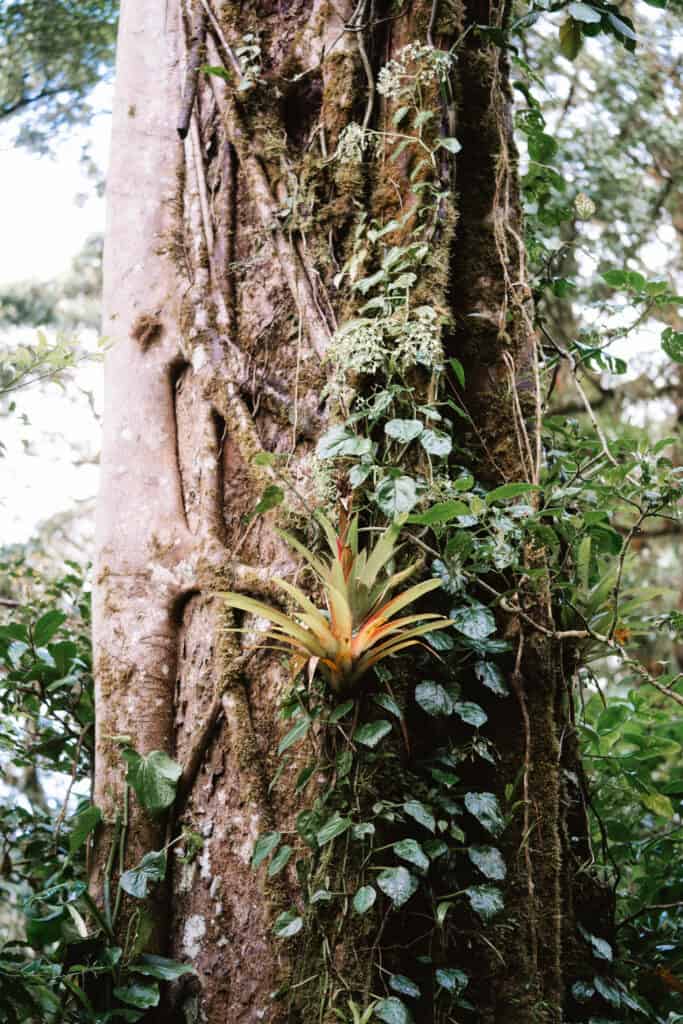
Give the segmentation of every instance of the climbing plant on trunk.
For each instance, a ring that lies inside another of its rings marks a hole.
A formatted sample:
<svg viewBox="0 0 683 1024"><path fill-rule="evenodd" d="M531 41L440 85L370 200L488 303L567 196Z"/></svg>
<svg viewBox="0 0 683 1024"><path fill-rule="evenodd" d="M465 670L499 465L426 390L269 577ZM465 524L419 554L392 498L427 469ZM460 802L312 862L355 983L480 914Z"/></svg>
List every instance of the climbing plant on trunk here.
<svg viewBox="0 0 683 1024"><path fill-rule="evenodd" d="M608 990L628 999L612 978L612 892L591 868L587 793L573 724L571 682L587 643L618 652L622 557L608 599L583 613L559 598L578 573L587 587L603 553L573 520L556 527L581 489L543 496L541 355L526 272L506 40L510 11L494 3L256 5L140 1L122 4L105 267L105 333L110 337L94 615L97 704L96 802L104 815L92 853L91 888L119 950L118 969L138 978L107 997L132 1012L159 1000L140 950L190 961L196 972L178 978L160 1018L216 1021L480 1021L512 1024L585 1019ZM599 430L584 458L630 487ZM376 626L394 638L359 660L360 635L378 645ZM525 129L542 148L542 121L530 116ZM656 514L672 496L664 492L645 514Z"/></svg>

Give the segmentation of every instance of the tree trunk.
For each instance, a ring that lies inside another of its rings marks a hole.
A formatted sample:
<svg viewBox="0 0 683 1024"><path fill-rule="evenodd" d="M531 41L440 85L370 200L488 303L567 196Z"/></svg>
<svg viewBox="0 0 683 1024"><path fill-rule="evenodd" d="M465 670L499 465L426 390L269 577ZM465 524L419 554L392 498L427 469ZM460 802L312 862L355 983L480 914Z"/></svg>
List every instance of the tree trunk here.
<svg viewBox="0 0 683 1024"><path fill-rule="evenodd" d="M315 444L344 409L323 391L333 368L323 361L337 330L367 301L342 268L354 257L356 280L374 274L380 250L362 232L397 220L380 245L425 243L409 302L437 310L446 354L463 363L466 387L442 374L440 394L462 404L471 418L455 435L469 470L487 487L514 480L536 484L540 473L539 374L525 271L507 66L503 53L477 25L503 26L507 12L488 3L410 4L398 13L384 4L217 5L130 0L122 4L105 263L105 332L110 339L99 517L95 617L97 708L96 800L106 819L93 856L92 888L99 897L113 872L109 855L123 811L122 736L139 752L164 751L185 768L173 814L151 819L132 798L124 831L127 868L184 828L168 881L147 904L139 942L195 964L197 982L173 992L163 1020L327 1022L392 994L386 983L393 973L415 978L422 995L405 1001L420 1022L466 1018L510 1024L574 1019L567 989L591 960L576 923L609 940L608 898L582 867L590 854L567 680L575 667L555 639L543 551L526 543L527 574L507 580L512 603L495 613L505 645L495 659L511 695L503 699L482 688L471 666L410 651L391 662L391 689L405 713L405 738L397 728L378 754L354 750L353 770L344 782L334 765L344 746L339 731L320 726L280 758L277 746L289 727L278 711L291 693L291 666L280 654L253 646L255 625L246 634L220 594L237 590L275 602L272 577L296 574L301 566L277 531L283 525L313 547L318 541L310 511L349 500L347 462L320 463ZM403 838L402 818L386 808L434 798L434 756L445 747L467 751L439 797L447 853L430 868L430 883L398 910L382 894L363 916L352 910L352 895L395 858L345 836L311 851L302 840L301 810L351 813L355 823L374 819L376 849ZM423 130L427 160L416 142L402 147L398 98L375 87L378 70L414 41L456 51L444 82L426 74L418 94L434 115ZM454 719L430 720L413 700L414 683L429 677L450 685L457 680L463 698L482 704L489 718L481 736ZM482 881L464 850L467 845L500 847L507 866L504 912L484 921L460 893ZM257 836L278 831L295 849L287 868L272 878L250 864ZM461 803L463 794L495 794L508 825L497 839ZM375 132L358 161L334 157L351 121ZM435 400L435 376L417 366L408 377L420 403ZM290 940L273 935L274 920L295 907L306 926ZM464 971L471 1010L453 1010L459 983L444 968ZM361 487L357 501L366 523L383 521ZM361 372L354 379L357 394L377 390L377 377ZM313 748L316 768L308 784L296 786ZM373 702L361 696L354 714L371 721ZM463 148L456 158L437 139L457 136ZM262 494L282 503L253 518ZM411 472L431 474L423 455L410 462ZM434 923L436 904L450 904Z"/></svg>

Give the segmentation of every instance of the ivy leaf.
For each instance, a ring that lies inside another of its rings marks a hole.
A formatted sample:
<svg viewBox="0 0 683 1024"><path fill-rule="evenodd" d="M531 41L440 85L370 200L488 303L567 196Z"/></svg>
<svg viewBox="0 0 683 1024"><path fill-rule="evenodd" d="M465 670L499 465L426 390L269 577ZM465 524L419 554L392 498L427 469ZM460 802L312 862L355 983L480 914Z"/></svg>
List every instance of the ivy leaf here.
<svg viewBox="0 0 683 1024"><path fill-rule="evenodd" d="M159 986L155 983L150 984L141 982L136 982L127 986L114 988L113 993L116 998L127 1005L133 1006L140 1009L148 1009L158 1005L160 997Z"/></svg>
<svg viewBox="0 0 683 1024"><path fill-rule="evenodd" d="M255 843L251 863L251 867L254 869L258 868L263 861L272 854L278 845L282 837L280 831L274 831L262 835L258 837Z"/></svg>
<svg viewBox="0 0 683 1024"><path fill-rule="evenodd" d="M390 695L383 693L373 694L373 701L382 708L401 720L403 716L399 706L394 699Z"/></svg>
<svg viewBox="0 0 683 1024"><path fill-rule="evenodd" d="M390 898L395 907L399 907L405 904L418 889L418 879L405 868L400 866L398 867L385 869L378 875L377 883L382 892Z"/></svg>
<svg viewBox="0 0 683 1024"><path fill-rule="evenodd" d="M397 856L417 867L420 871L425 872L428 870L430 862L419 843L413 839L405 839L393 844L393 849Z"/></svg>
<svg viewBox="0 0 683 1024"><path fill-rule="evenodd" d="M453 622L456 629L461 633L471 639L481 640L489 636L496 631L496 625L493 613L484 605L478 602L472 602L471 604L450 610L449 616Z"/></svg>
<svg viewBox="0 0 683 1024"><path fill-rule="evenodd" d="M80 849L97 826L101 820L101 810L95 805L91 805L77 815L73 820L71 831L69 837L69 849L72 854Z"/></svg>
<svg viewBox="0 0 683 1024"><path fill-rule="evenodd" d="M449 455L452 450L452 440L445 432L429 429L425 429L420 437L420 444L427 453L436 457L443 458Z"/></svg>
<svg viewBox="0 0 683 1024"><path fill-rule="evenodd" d="M127 781L135 793L142 806L153 815L158 814L170 807L174 800L178 781L182 774L181 766L161 751L154 751L143 757L130 747L123 750L122 755L128 766Z"/></svg>
<svg viewBox="0 0 683 1024"><path fill-rule="evenodd" d="M424 827L433 833L436 831L436 822L433 815L427 806L419 801L413 800L403 803L403 811Z"/></svg>
<svg viewBox="0 0 683 1024"><path fill-rule="evenodd" d="M376 890L369 884L358 889L353 898L353 907L357 914L364 914L373 906L376 900Z"/></svg>
<svg viewBox="0 0 683 1024"><path fill-rule="evenodd" d="M362 485L373 470L373 463L358 463L351 467L348 476L350 486L354 489Z"/></svg>
<svg viewBox="0 0 683 1024"><path fill-rule="evenodd" d="M454 706L455 713L466 723L478 729L485 724L488 719L486 712L477 703L466 701L457 701Z"/></svg>
<svg viewBox="0 0 683 1024"><path fill-rule="evenodd" d="M588 932L583 926L579 924L578 930L584 939L591 945L593 954L596 958L612 962L613 958L613 953L611 945L607 941Z"/></svg>
<svg viewBox="0 0 683 1024"><path fill-rule="evenodd" d="M478 681L498 696L504 697L509 695L509 691L504 681L502 673L496 665L488 661L480 660L475 664L474 669L475 675Z"/></svg>
<svg viewBox="0 0 683 1024"><path fill-rule="evenodd" d="M120 880L121 888L129 895L139 899L145 898L148 894L149 886L163 880L166 874L167 858L165 849L158 851L150 851L144 855L137 866L122 873Z"/></svg>
<svg viewBox="0 0 683 1024"><path fill-rule="evenodd" d="M436 839L424 841L423 849L431 860L434 860L448 852L448 845L442 840Z"/></svg>
<svg viewBox="0 0 683 1024"><path fill-rule="evenodd" d="M423 432L424 426L419 420L411 419L392 419L385 424L384 430L386 435L402 443L408 443L420 436Z"/></svg>
<svg viewBox="0 0 683 1024"><path fill-rule="evenodd" d="M507 872L506 866L500 850L494 847L486 846L469 846L467 850L468 856L471 861L487 878L498 881L501 881L505 879Z"/></svg>
<svg viewBox="0 0 683 1024"><path fill-rule="evenodd" d="M571 2L567 9L569 15L577 21L590 24L600 22L602 17L601 12L583 2Z"/></svg>
<svg viewBox="0 0 683 1024"><path fill-rule="evenodd" d="M415 698L420 707L428 714L433 717L446 716L452 714L454 707L453 700L442 685L432 680L428 680L415 687Z"/></svg>
<svg viewBox="0 0 683 1024"><path fill-rule="evenodd" d="M374 1007L374 1016L385 1024L413 1024L414 1019L409 1010L402 1001L395 997L388 997L390 998L380 1000Z"/></svg>
<svg viewBox="0 0 683 1024"><path fill-rule="evenodd" d="M490 920L503 910L504 906L503 896L500 890L493 886L487 885L468 887L465 891L471 906L474 911L486 922Z"/></svg>
<svg viewBox="0 0 683 1024"><path fill-rule="evenodd" d="M291 846L284 844L272 859L267 870L267 874L269 878L274 877L282 871L287 864L293 851Z"/></svg>
<svg viewBox="0 0 683 1024"><path fill-rule="evenodd" d="M406 996L413 998L419 998L421 995L421 990L412 980L403 975L395 974L390 977L389 982L389 987L394 991Z"/></svg>
<svg viewBox="0 0 683 1024"><path fill-rule="evenodd" d="M279 938L287 938L292 937L300 932L303 926L303 919L293 910L281 912L275 920L273 928L274 935Z"/></svg>
<svg viewBox="0 0 683 1024"><path fill-rule="evenodd" d="M347 818L342 818L338 813L334 813L316 834L316 839L319 846L323 846L347 830L351 824L351 820Z"/></svg>
<svg viewBox="0 0 683 1024"><path fill-rule="evenodd" d="M366 723L356 730L353 737L355 741L371 748L376 747L380 740L391 731L391 724L386 720L380 720Z"/></svg>
<svg viewBox="0 0 683 1024"><path fill-rule="evenodd" d="M447 991L454 994L460 994L467 986L469 982L469 977L465 972L456 968L438 968L435 973L435 977L438 985Z"/></svg>
<svg viewBox="0 0 683 1024"><path fill-rule="evenodd" d="M361 457L371 455L373 446L370 439L357 436L346 427L342 425L330 428L319 440L316 447L316 453L320 459L354 456Z"/></svg>
<svg viewBox="0 0 683 1024"><path fill-rule="evenodd" d="M171 981L188 974L196 974L195 968L190 964L183 963L165 957L151 954L143 954L129 968L136 973L165 981Z"/></svg>
<svg viewBox="0 0 683 1024"><path fill-rule="evenodd" d="M406 475L386 477L381 481L374 494L374 501L388 519L392 520L404 513L409 513L414 507L418 499L416 483L414 479Z"/></svg>
<svg viewBox="0 0 683 1024"><path fill-rule="evenodd" d="M486 792L470 792L465 795L464 802L467 809L487 831L496 836L503 831L505 824L498 800L494 794Z"/></svg>

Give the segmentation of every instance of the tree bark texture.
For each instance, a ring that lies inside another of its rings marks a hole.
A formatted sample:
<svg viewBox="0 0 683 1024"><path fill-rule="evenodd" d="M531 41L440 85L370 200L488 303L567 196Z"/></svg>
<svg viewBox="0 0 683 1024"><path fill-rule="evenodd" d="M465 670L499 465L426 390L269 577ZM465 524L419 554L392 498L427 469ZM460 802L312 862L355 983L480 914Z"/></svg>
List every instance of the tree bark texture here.
<svg viewBox="0 0 683 1024"><path fill-rule="evenodd" d="M463 143L455 162L446 151L436 174L449 192L431 229L429 254L418 286L421 300L451 313L446 349L466 367L465 392L453 387L473 418L460 439L474 454L473 473L488 484L539 480L540 445L538 364L526 281L507 65L503 53L476 25L502 26L507 12L493 3L357 3L220 4L202 0L125 0L122 4L105 263L106 411L99 514L95 616L97 715L96 800L106 819L93 856L92 889L100 893L123 782L119 737L127 735L140 753L162 749L185 767L174 821L152 821L131 803L126 836L128 866L183 827L203 837L202 850L193 860L173 858L172 878L150 903L150 945L196 965L197 983L176 992L162 1019L241 1023L335 1021L334 1010L385 995L388 973L423 972L423 996L414 1009L417 1021L450 1020L421 957L468 971L471 1018L489 1024L559 1023L568 1001L567 988L589 954L577 938L576 922L609 939L607 897L583 868L589 857L585 803L569 709L568 681L574 668L552 638L552 610L545 586L521 582L516 598L545 633L512 612L499 611L499 626L510 643L507 701L477 695L490 717L485 734L498 751L494 764L475 758L460 767L465 783L504 799L513 785L511 823L500 842L508 865L505 914L485 926L467 910L455 911L437 933L424 925L433 908L421 905L390 913L381 900L361 919L349 907L362 875L361 858L341 842L319 856L305 885L342 894L333 904L314 904L302 934L284 943L271 933L276 915L301 903L301 882L292 866L272 881L249 866L255 838L270 829L292 834L303 802L294 785L311 752L297 747L280 773L277 745L287 727L277 712L291 679L282 657L266 650L244 655L255 634L238 634L220 591L237 589L272 601L271 576L292 576L300 567L275 529L283 525L312 542L311 512L322 503L312 453L333 412L322 395L328 371L323 358L337 326L354 314L358 296L334 278L348 257L362 216L383 223L412 211L415 157L389 147L361 165L333 160L341 130L352 120L383 132L395 110L373 85L379 68L413 40L460 47L452 73L454 104L443 105L435 89L436 131ZM399 742L355 784L354 799L361 809L380 799L402 801L412 757L434 744L433 725L412 709L409 755ZM264 489L281 481L260 453L278 453L290 482L280 509L249 519ZM261 49L258 79L251 89L237 54L247 33L257 35ZM411 655L395 665L396 688L402 692L433 667ZM393 244L406 244L412 228L409 216L393 234ZM543 552L528 549L529 568L543 567ZM227 78L201 72L204 64L227 69ZM466 697L476 681L459 677ZM468 881L459 868L452 889ZM467 839L485 842L474 825ZM329 783L323 771L308 786ZM332 483L346 495L341 473Z"/></svg>

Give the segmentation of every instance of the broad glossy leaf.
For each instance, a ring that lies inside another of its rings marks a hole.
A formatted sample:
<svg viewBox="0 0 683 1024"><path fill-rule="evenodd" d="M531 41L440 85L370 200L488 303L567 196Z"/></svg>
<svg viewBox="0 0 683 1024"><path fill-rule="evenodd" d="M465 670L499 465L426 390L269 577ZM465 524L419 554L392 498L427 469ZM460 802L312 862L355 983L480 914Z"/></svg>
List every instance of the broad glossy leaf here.
<svg viewBox="0 0 683 1024"><path fill-rule="evenodd" d="M500 669L493 662L481 660L475 664L474 669L475 675L478 681L496 695L502 697L508 696L509 692L502 673Z"/></svg>
<svg viewBox="0 0 683 1024"><path fill-rule="evenodd" d="M403 975L395 974L389 978L389 986L393 991L411 998L419 998L421 994L421 990L412 980Z"/></svg>
<svg viewBox="0 0 683 1024"><path fill-rule="evenodd" d="M380 483L375 492L374 497L375 502L388 519L393 519L402 514L411 512L418 500L416 482L412 477L405 475L394 477L386 477Z"/></svg>
<svg viewBox="0 0 683 1024"><path fill-rule="evenodd" d="M162 751L154 751L143 757L130 748L123 751L123 757L128 765L127 780L143 807L152 814L157 814L170 807L175 798L177 784L182 774L182 767Z"/></svg>
<svg viewBox="0 0 683 1024"><path fill-rule="evenodd" d="M504 909L504 900L501 892L498 888L488 885L475 886L468 887L465 891L472 908L484 921L489 921Z"/></svg>
<svg viewBox="0 0 683 1024"><path fill-rule="evenodd" d="M420 436L420 443L424 450L429 454L439 458L444 458L449 455L452 450L452 441L449 435L441 431L437 431L432 429L426 429Z"/></svg>
<svg viewBox="0 0 683 1024"><path fill-rule="evenodd" d="M488 719L486 712L476 702L462 701L457 701L454 705L454 712L466 723L478 729L485 724Z"/></svg>
<svg viewBox="0 0 683 1024"><path fill-rule="evenodd" d="M452 698L442 685L432 680L428 680L417 685L415 692L415 700L426 713L435 717L452 715L454 707Z"/></svg>
<svg viewBox="0 0 683 1024"><path fill-rule="evenodd" d="M476 640L481 640L488 637L496 631L495 617L489 608L479 602L471 602L473 603L450 610L449 616L458 631L469 638Z"/></svg>
<svg viewBox="0 0 683 1024"><path fill-rule="evenodd" d="M467 809L479 822L485 829L495 836L499 835L503 830L505 824L498 800L494 794L486 792L468 792L463 799Z"/></svg>
<svg viewBox="0 0 683 1024"><path fill-rule="evenodd" d="M497 848L489 846L478 846L474 845L467 848L468 857L475 866L488 878L497 881L501 881L505 879L507 873L507 869L502 854Z"/></svg>
<svg viewBox="0 0 683 1024"><path fill-rule="evenodd" d="M393 850L398 857L417 867L420 871L425 872L428 870L430 862L419 843L413 839L405 839L393 844Z"/></svg>
<svg viewBox="0 0 683 1024"><path fill-rule="evenodd" d="M417 890L419 885L418 879L405 868L400 866L383 870L377 877L377 884L381 891L390 898L395 907L399 907L405 904Z"/></svg>
<svg viewBox="0 0 683 1024"><path fill-rule="evenodd" d="M351 824L351 819L342 817L338 813L334 813L328 820L318 831L316 835L316 839L319 846L323 846L347 830Z"/></svg>
<svg viewBox="0 0 683 1024"><path fill-rule="evenodd" d="M282 836L279 831L274 831L262 835L258 837L255 843L251 862L251 866L256 870L264 860L271 855L281 841Z"/></svg>
<svg viewBox="0 0 683 1024"><path fill-rule="evenodd" d="M433 833L436 831L436 821L431 811L424 803L415 800L411 800L403 803L403 809L406 814Z"/></svg>
<svg viewBox="0 0 683 1024"><path fill-rule="evenodd" d="M144 855L137 866L122 873L120 880L121 888L132 897L140 899L145 898L148 894L150 886L164 879L166 873L167 859L165 850L150 851Z"/></svg>
<svg viewBox="0 0 683 1024"><path fill-rule="evenodd" d="M148 1009L158 1005L160 997L159 986L155 983L134 982L128 985L114 988L113 993L116 998L128 1005L141 1009Z"/></svg>
<svg viewBox="0 0 683 1024"><path fill-rule="evenodd" d="M391 730L391 724L386 720L379 720L377 721L365 723L356 730L353 737L355 741L374 749L383 737L385 737Z"/></svg>
<svg viewBox="0 0 683 1024"><path fill-rule="evenodd" d="M393 439L405 444L410 442L421 435L424 429L424 425L421 421L413 419L391 419L385 425L384 430L386 435Z"/></svg>
<svg viewBox="0 0 683 1024"><path fill-rule="evenodd" d="M144 954L134 963L130 965L130 969L138 974L155 978L159 980L172 981L184 975L197 973L191 964L184 963L161 956L150 954Z"/></svg>
<svg viewBox="0 0 683 1024"><path fill-rule="evenodd" d="M357 914L364 914L374 905L377 896L376 891L372 886L367 885L358 889L353 898L353 907Z"/></svg>
<svg viewBox="0 0 683 1024"><path fill-rule="evenodd" d="M300 932L303 926L303 920L293 909L279 914L274 923L273 930L274 934L279 938L287 938L292 937Z"/></svg>
<svg viewBox="0 0 683 1024"><path fill-rule="evenodd" d="M402 1001L395 997L390 997L387 999L382 999L375 1005L374 1012L374 1017L385 1024L413 1024L414 1018L409 1010Z"/></svg>
<svg viewBox="0 0 683 1024"><path fill-rule="evenodd" d="M438 985L445 990L454 994L459 994L466 988L469 982L469 976L463 971L456 968L436 968L435 977Z"/></svg>

